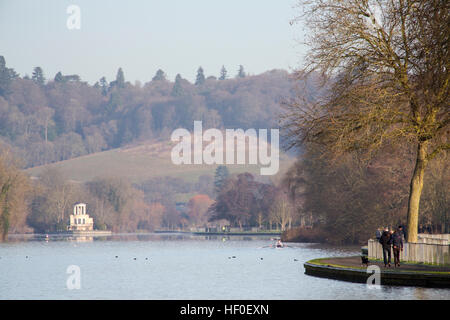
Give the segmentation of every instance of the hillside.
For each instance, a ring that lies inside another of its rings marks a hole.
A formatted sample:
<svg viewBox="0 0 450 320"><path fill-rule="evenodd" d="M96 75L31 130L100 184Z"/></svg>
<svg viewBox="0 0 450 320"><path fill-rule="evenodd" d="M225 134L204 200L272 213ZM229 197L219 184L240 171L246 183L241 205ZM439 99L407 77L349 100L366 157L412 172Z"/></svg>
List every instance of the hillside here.
<svg viewBox="0 0 450 320"><path fill-rule="evenodd" d="M294 95L294 87L300 83L294 80L291 74L284 70L272 70L256 75L220 80L210 76L201 83L194 84L178 76L174 82L167 80L162 70L159 76L144 84L133 84L125 80L123 70L118 70L117 79L108 83L104 78L98 83L90 85L74 75L65 76L60 73L53 79L47 81L18 76L10 68L0 65L0 74L7 74L7 90L1 95L2 89L0 83L0 144L12 149L17 157L23 159L24 165L28 168L71 159L108 150L123 148L143 141L163 139L171 132L178 128L192 129L194 121L202 121L205 128L278 128L278 117L282 110L280 103ZM315 90L308 87L304 94L312 94ZM44 70L38 69L41 75ZM1 55L0 60L6 62Z"/></svg>
<svg viewBox="0 0 450 320"><path fill-rule="evenodd" d="M47 167L56 167L60 169L68 179L79 182L85 182L91 180L96 177L103 177L110 176L126 178L135 183L140 183L151 178L165 176L181 178L187 181L192 182L197 180L199 176L208 174L213 176L217 165L176 165L172 163L170 154L172 146L171 142L153 141L148 141L137 145L134 145L91 154L42 166L34 167L24 170L32 176L38 176ZM227 165L231 173L250 172L256 176L260 176L260 165ZM275 179L284 172L295 160L282 152L280 154L280 169L277 175L273 176L261 176L265 179Z"/></svg>

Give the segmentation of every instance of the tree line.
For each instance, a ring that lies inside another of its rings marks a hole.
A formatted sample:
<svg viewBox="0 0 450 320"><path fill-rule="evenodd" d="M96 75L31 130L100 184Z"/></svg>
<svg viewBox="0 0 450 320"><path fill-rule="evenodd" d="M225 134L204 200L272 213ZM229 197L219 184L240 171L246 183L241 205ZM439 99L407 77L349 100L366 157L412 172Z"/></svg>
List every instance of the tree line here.
<svg viewBox="0 0 450 320"><path fill-rule="evenodd" d="M213 76L206 77L203 67L198 69L195 83L191 83L177 73L174 82L168 80L164 70L158 70L151 81L143 84L136 82L132 84L126 80L124 69L119 68L115 79L108 81L104 76L92 86L81 80L80 75L65 75L59 72L53 77L47 79L44 70L40 67L34 68L31 78L26 75L22 77L6 65L5 57L0 56L0 142L9 146L18 157L24 159L26 167L41 165L122 146L135 142L151 139L167 138L173 130L180 127L191 129L195 120L202 120L204 128L266 128L278 126L275 115L280 111L279 101L292 93L292 88L294 83L287 72L282 70L275 70L254 76L248 76L241 65L235 78L228 77L224 66L218 79Z"/></svg>
<svg viewBox="0 0 450 320"><path fill-rule="evenodd" d="M290 198L298 211L299 221L298 227L290 232L288 236L291 240L335 243L336 244L365 244L369 238L373 238L377 229L386 227L395 228L406 223L411 172L414 168L414 149L410 146L397 147L386 146L370 159L362 152L354 151L336 159L324 156L325 147L309 146L300 159L289 170L284 180ZM421 214L417 225L420 232L433 233L450 233L450 198L447 191L450 187L450 168L447 155L441 155L428 167L421 203Z"/></svg>
<svg viewBox="0 0 450 320"><path fill-rule="evenodd" d="M226 225L243 227L256 226L266 229L279 228L283 230L295 220L293 216L293 210L285 205L287 198L280 188L270 183L259 182L249 173L231 175L225 166L218 166L215 177L208 175L200 176L197 181L190 183L178 178L168 177L153 178L138 184L132 184L126 179L111 177L98 177L84 183L69 181L58 168L47 167L38 177L29 178L20 168L20 163L4 145L0 157L0 234L2 240L6 240L8 233L49 233L66 231L70 215L73 211L73 206L78 202L87 202L87 211L94 219L94 228L98 230L111 230L115 232L126 232L153 231L159 229L184 230L215 225L222 219ZM189 196L183 200L177 198L180 194Z"/></svg>
<svg viewBox="0 0 450 320"><path fill-rule="evenodd" d="M209 221L218 221L222 220L226 223L232 226L241 228L246 227L258 227L265 230L276 229L284 231L287 227L291 227L298 220L290 200L287 195L287 190L281 186L278 186L272 183L265 183L257 181L253 175L249 173L242 173L234 176L230 176L220 180L221 184L217 189L217 196L214 203L208 208L209 217Z"/></svg>
<svg viewBox="0 0 450 320"><path fill-rule="evenodd" d="M189 183L177 178L165 177L152 179L139 184L132 184L126 179L111 177L97 177L85 183L74 182L66 178L58 168L47 168L37 177L31 178L20 169L20 161L3 145L0 154L0 237L4 241L9 233L48 233L66 231L68 226L69 216L73 211L73 206L78 202L87 202L87 211L94 219L94 228L98 230L110 230L117 232L151 231L162 228L178 229L202 225L207 222L204 215L212 202L213 176L200 176L197 182ZM177 196L181 193L189 195L189 199L181 202L187 202L182 211L177 208Z"/></svg>

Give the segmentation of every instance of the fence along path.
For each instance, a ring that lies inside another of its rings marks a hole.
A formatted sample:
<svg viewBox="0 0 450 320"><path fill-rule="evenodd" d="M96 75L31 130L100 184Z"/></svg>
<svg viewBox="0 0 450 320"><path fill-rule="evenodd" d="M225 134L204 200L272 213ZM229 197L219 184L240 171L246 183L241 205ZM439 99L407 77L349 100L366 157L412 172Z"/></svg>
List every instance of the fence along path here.
<svg viewBox="0 0 450 320"><path fill-rule="evenodd" d="M417 243L404 243L404 248L400 255L401 261L416 262L443 265L450 265L450 243L449 245L450 234L436 235L424 235L420 234ZM377 259L383 259L382 245L377 240L371 239L368 242L368 258Z"/></svg>

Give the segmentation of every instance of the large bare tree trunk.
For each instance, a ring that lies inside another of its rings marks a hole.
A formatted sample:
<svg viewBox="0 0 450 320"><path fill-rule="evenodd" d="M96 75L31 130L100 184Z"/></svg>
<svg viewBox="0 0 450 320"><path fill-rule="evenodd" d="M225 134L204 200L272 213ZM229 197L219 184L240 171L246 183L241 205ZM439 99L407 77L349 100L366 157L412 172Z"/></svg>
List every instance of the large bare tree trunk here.
<svg viewBox="0 0 450 320"><path fill-rule="evenodd" d="M417 155L416 162L414 172L411 180L410 187L410 191L408 207L407 226L407 242L417 242L418 232L418 220L420 199L423 187L425 169L427 164L427 144L426 140L425 142L418 142Z"/></svg>

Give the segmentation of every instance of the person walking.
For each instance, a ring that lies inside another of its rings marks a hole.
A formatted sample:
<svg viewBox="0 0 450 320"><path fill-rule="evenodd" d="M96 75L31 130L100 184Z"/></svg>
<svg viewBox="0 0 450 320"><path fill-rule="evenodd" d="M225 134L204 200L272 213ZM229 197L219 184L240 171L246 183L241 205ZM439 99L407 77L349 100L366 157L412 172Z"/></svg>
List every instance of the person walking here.
<svg viewBox="0 0 450 320"><path fill-rule="evenodd" d="M404 242L407 242L407 230L406 226L402 225L401 224L401 229L403 230L401 230L403 234L403 238Z"/></svg>
<svg viewBox="0 0 450 320"><path fill-rule="evenodd" d="M403 237L402 226L399 226L392 236L392 242L394 257L394 263L396 267L400 267L400 251L403 251Z"/></svg>
<svg viewBox="0 0 450 320"><path fill-rule="evenodd" d="M391 259L391 246L392 242L391 235L388 230L387 227L382 234L379 240L379 242L382 246L383 250L383 258L385 266L386 267L390 267Z"/></svg>
<svg viewBox="0 0 450 320"><path fill-rule="evenodd" d="M379 227L376 231L376 239L379 241L383 232L384 231L380 228Z"/></svg>

